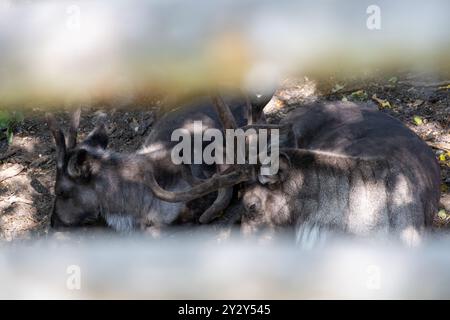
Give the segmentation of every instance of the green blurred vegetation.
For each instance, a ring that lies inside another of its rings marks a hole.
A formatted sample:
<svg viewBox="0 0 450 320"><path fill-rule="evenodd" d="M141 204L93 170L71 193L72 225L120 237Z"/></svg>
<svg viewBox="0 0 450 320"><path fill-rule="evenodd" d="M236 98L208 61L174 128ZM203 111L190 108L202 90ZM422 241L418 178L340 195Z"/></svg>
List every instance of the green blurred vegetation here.
<svg viewBox="0 0 450 320"><path fill-rule="evenodd" d="M12 111L1 109L0 110L0 140L7 139L8 144L11 144L13 139L14 134L14 130L19 123L23 121L23 113L19 111Z"/></svg>

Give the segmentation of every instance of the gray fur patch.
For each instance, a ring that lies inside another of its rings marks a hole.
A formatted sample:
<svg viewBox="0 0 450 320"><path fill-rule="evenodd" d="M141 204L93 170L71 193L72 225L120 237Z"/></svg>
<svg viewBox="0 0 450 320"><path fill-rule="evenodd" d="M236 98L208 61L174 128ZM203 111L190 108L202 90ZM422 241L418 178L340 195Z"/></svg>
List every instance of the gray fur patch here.
<svg viewBox="0 0 450 320"><path fill-rule="evenodd" d="M299 226L296 235L296 244L302 249L306 250L310 250L324 245L327 239L327 233L325 228L317 226L319 225L315 225L308 223L306 223Z"/></svg>
<svg viewBox="0 0 450 320"><path fill-rule="evenodd" d="M110 214L112 215L107 215L106 219L107 225L119 232L127 233L133 231L135 228L135 222L133 217L117 214Z"/></svg>

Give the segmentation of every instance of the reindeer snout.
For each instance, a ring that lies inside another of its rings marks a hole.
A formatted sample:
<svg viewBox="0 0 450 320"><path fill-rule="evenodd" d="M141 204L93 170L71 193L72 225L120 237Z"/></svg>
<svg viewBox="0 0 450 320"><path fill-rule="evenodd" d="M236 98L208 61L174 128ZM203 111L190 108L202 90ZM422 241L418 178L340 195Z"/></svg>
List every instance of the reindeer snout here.
<svg viewBox="0 0 450 320"><path fill-rule="evenodd" d="M55 229L58 229L64 227L65 225L56 214L52 214L51 217L50 226Z"/></svg>

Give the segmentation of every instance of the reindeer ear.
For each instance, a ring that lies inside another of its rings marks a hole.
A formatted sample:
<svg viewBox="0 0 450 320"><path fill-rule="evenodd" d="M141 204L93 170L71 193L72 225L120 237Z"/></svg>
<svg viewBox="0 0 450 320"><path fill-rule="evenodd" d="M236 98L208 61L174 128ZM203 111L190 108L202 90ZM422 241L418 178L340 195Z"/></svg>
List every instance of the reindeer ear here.
<svg viewBox="0 0 450 320"><path fill-rule="evenodd" d="M75 148L77 141L77 135L80 122L81 108L77 108L72 114L70 122L70 125L67 137L67 149L71 149Z"/></svg>
<svg viewBox="0 0 450 320"><path fill-rule="evenodd" d="M61 170L64 166L65 159L66 155L66 150L65 137L56 119L53 114L47 112L46 117L48 126L54 138L56 146L56 160L57 168Z"/></svg>
<svg viewBox="0 0 450 320"><path fill-rule="evenodd" d="M277 174L268 175L258 174L258 180L261 184L265 185L269 185L281 182L283 182L287 179L289 171L291 167L291 163L290 159L288 155L284 153L280 153L278 161L279 161L279 165Z"/></svg>
<svg viewBox="0 0 450 320"><path fill-rule="evenodd" d="M100 118L96 127L88 136L83 142L83 144L88 145L95 148L99 148L106 149L108 142L108 136L106 131L105 120L103 116L101 119Z"/></svg>
<svg viewBox="0 0 450 320"><path fill-rule="evenodd" d="M90 155L86 149L78 149L69 157L67 168L67 172L71 177L76 178L81 178L86 179L90 177L95 169L95 159Z"/></svg>

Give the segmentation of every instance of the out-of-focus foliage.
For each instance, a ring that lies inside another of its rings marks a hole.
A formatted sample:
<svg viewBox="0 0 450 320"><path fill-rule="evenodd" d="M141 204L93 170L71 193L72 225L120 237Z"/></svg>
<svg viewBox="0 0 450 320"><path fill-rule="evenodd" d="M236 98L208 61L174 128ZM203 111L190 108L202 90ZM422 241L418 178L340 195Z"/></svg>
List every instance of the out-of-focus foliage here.
<svg viewBox="0 0 450 320"><path fill-rule="evenodd" d="M23 106L39 104L46 107L105 100L128 101L144 95L158 94L162 91L178 92L208 90L217 85L230 85L257 91L271 90L285 77L308 74L324 78L332 73L344 76L361 74L381 69L391 75L399 68L419 69L417 71L450 72L450 21L448 17L450 2L446 0L378 0L375 5L379 8L379 25L375 28L370 27L371 16L370 3L357 0L342 1L326 0L313 1L299 0L272 1L268 0L227 0L205 1L194 0L148 1L131 0L27 1L1 0L0 8L0 100L5 103ZM397 86L397 78L391 77L388 85ZM343 88L336 86L335 90L341 92Z"/></svg>
<svg viewBox="0 0 450 320"><path fill-rule="evenodd" d="M2 139L6 138L9 144L11 144L12 143L14 128L16 124L22 121L23 121L23 116L22 112L18 111L13 111L1 110L0 108L0 139Z"/></svg>

